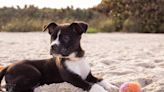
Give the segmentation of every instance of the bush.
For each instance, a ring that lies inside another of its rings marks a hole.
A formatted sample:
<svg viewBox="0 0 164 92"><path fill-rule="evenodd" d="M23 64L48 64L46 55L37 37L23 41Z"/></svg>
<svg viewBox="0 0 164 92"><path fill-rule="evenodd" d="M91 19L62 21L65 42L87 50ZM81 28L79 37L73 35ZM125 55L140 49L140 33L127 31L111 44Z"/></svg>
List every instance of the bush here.
<svg viewBox="0 0 164 92"><path fill-rule="evenodd" d="M159 29L158 33L164 33L164 23L163 23L159 25Z"/></svg>
<svg viewBox="0 0 164 92"><path fill-rule="evenodd" d="M118 24L118 20L116 19L111 18L104 21L101 21L100 23L100 27L99 27L102 32L114 32L119 30L117 30Z"/></svg>
<svg viewBox="0 0 164 92"><path fill-rule="evenodd" d="M97 29L92 27L89 27L87 31L87 33L96 33L101 31Z"/></svg>
<svg viewBox="0 0 164 92"><path fill-rule="evenodd" d="M74 9L73 7L69 7L60 9L56 9L46 8L40 9L32 5L28 6L26 4L24 8L20 8L19 5L17 8L11 7L6 7L0 8L0 31L15 32L24 32L37 31L41 31L43 25L53 21L57 23L66 23L76 21L84 21L88 23L91 20L95 19L100 16L103 15L98 12L91 9Z"/></svg>
<svg viewBox="0 0 164 92"><path fill-rule="evenodd" d="M41 31L43 25L53 21L57 23L63 23L75 21L84 21L88 23L91 27L88 32L116 32L120 31L129 32L133 32L154 33L164 33L163 26L164 24L162 24L164 20L164 8L163 3L164 5L164 0L102 0L101 4L93 8L87 9L75 9L72 7L68 7L64 9L52 9L48 8L40 9L34 6L26 6L23 8L18 8L20 7L15 8L11 7L12 8L3 7L5 8L0 8L0 31L5 31L12 32L19 31L23 32L36 31Z"/></svg>
<svg viewBox="0 0 164 92"><path fill-rule="evenodd" d="M159 32L163 33L164 31L162 31L163 27L161 26L161 22L162 24L164 20L163 15L164 17L164 8L163 3L164 5L164 0L102 0L102 1L96 8L95 6L95 10L99 11L99 12L104 14L108 16L109 18L114 17L118 19L119 19L121 24L118 25L120 25L119 30L134 32L138 32L149 33L159 33ZM140 31L140 27L138 30L135 26L136 25L137 27L139 22L139 25L142 25L142 29ZM128 19L132 17L137 20L130 20ZM125 26L126 27L121 27L121 25Z"/></svg>
<svg viewBox="0 0 164 92"><path fill-rule="evenodd" d="M142 25L138 22L140 21L133 18L129 18L125 20L123 24L123 30L121 31L126 32L142 32Z"/></svg>
<svg viewBox="0 0 164 92"><path fill-rule="evenodd" d="M42 31L42 27L45 25L43 24L47 22L41 20L33 19L25 18L27 19L18 19L12 20L5 25L4 26L3 28L2 26L2 30L8 32L29 32L38 31Z"/></svg>

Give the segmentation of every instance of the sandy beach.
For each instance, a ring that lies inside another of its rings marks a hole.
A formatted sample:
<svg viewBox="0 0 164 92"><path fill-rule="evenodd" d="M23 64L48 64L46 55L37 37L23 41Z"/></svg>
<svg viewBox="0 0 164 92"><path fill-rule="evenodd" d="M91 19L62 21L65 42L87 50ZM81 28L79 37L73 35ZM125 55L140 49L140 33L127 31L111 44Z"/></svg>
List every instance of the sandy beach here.
<svg viewBox="0 0 164 92"><path fill-rule="evenodd" d="M123 33L97 33L93 34L84 34L82 38L82 47L86 52L85 56L86 58L86 62L89 62L93 73L95 76L102 77L110 83L119 87L122 83L130 81L136 81L140 83L142 87L143 92L164 92L164 34L145 34L129 33L131 34ZM49 37L48 33L35 32L23 33L5 33L1 32L0 35L0 64L5 65L5 66L11 63L18 62L17 60L30 59L41 59L50 58L49 52L50 44ZM67 83L62 83L60 84L46 85L42 87L37 88L34 92L84 92L80 89L75 87Z"/></svg>

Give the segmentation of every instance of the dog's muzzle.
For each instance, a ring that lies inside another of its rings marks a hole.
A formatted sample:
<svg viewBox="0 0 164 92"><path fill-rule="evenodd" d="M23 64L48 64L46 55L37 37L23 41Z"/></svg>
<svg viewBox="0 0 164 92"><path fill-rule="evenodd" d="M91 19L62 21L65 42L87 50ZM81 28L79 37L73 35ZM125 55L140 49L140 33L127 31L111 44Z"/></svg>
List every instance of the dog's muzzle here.
<svg viewBox="0 0 164 92"><path fill-rule="evenodd" d="M51 48L50 53L51 55L56 54L58 54L62 56L67 56L71 53L68 52L70 51L68 50L64 47L56 45L52 45Z"/></svg>

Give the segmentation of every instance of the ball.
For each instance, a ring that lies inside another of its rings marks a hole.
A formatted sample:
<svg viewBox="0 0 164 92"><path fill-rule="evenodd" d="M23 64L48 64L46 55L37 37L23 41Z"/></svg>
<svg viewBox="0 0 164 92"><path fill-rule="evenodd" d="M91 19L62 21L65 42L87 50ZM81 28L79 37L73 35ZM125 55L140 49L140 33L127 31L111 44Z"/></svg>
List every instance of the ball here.
<svg viewBox="0 0 164 92"><path fill-rule="evenodd" d="M123 83L120 87L119 92L141 92L141 87L139 83L137 82L127 82Z"/></svg>

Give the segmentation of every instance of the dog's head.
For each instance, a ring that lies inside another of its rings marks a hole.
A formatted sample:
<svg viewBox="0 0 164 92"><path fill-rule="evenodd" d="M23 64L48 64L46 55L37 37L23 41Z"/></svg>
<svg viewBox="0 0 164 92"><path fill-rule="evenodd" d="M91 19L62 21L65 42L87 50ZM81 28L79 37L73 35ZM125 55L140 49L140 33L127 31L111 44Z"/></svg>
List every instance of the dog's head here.
<svg viewBox="0 0 164 92"><path fill-rule="evenodd" d="M86 23L82 22L74 22L70 24L59 24L59 25L55 23L51 23L44 27L44 31L48 29L48 31L51 36L51 43L50 54L54 56L59 56L68 58L75 57L82 57L84 54L84 52L81 47L80 43L81 35L87 31L88 25Z"/></svg>

